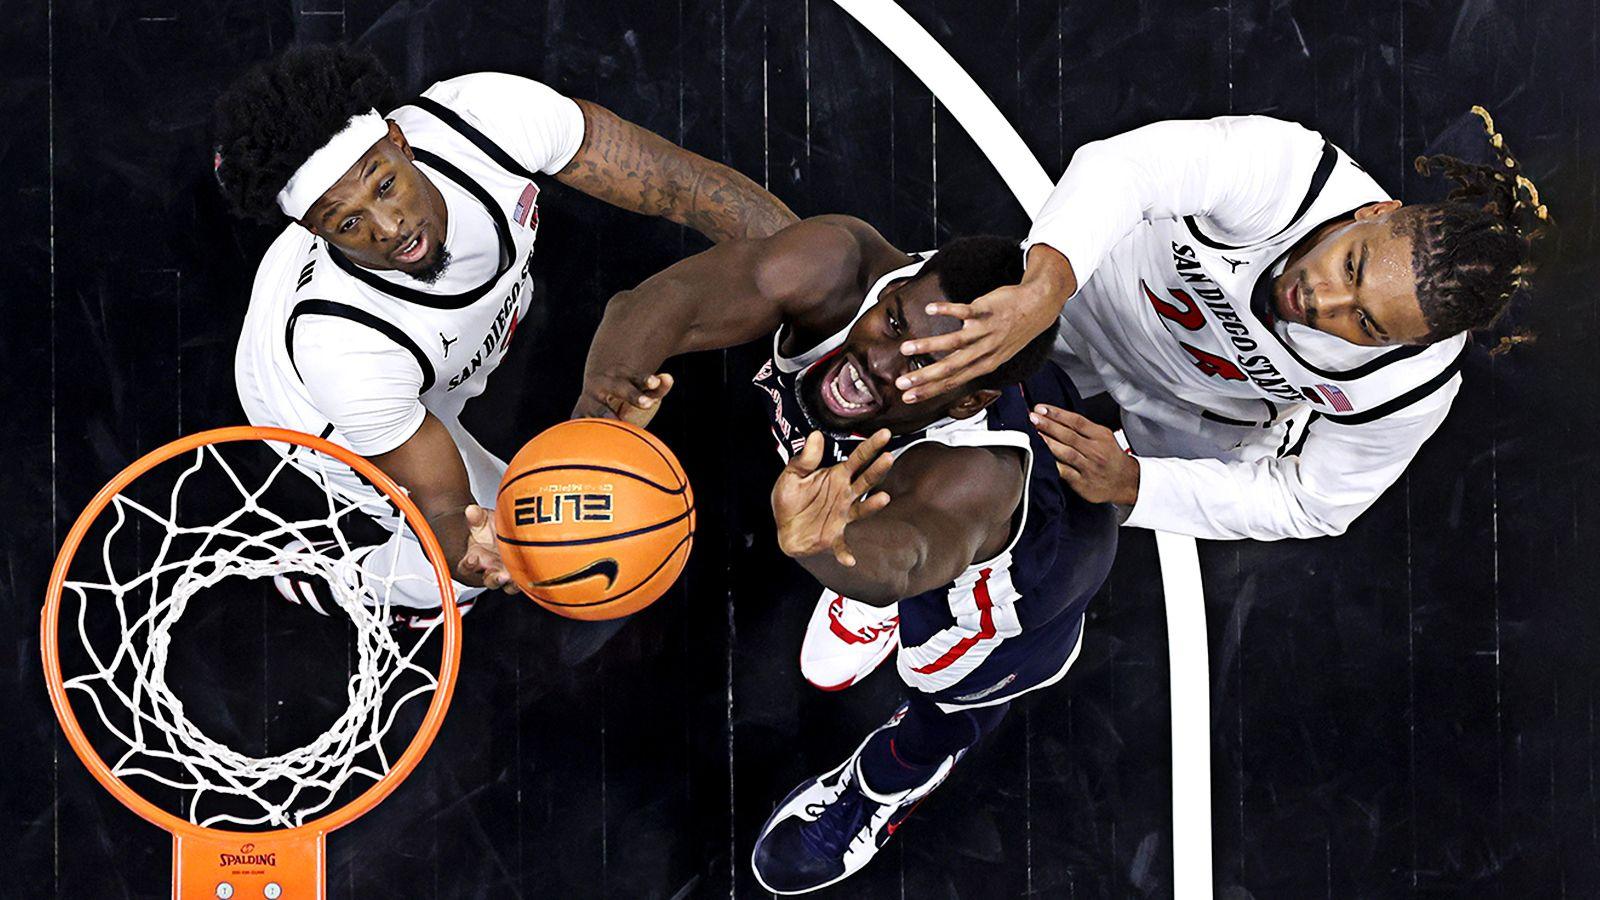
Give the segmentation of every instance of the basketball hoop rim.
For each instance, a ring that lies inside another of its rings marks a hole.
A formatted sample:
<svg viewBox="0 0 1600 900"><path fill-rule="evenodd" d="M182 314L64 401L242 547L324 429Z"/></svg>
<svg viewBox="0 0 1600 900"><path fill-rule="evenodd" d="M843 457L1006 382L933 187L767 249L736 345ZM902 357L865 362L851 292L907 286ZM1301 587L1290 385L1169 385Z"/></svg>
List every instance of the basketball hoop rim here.
<svg viewBox="0 0 1600 900"><path fill-rule="evenodd" d="M144 455L122 470L96 494L72 526L52 568L41 623L42 664L52 706L73 750L100 784L134 813L175 835L203 839L247 837L253 839L291 842L313 840L346 825L379 803L408 777L428 749L441 726L455 687L460 649L460 616L444 551L417 506L396 482L370 461L323 438L290 429L234 425L184 436ZM172 814L139 795L112 772L87 738L69 702L61 670L58 644L61 597L70 564L89 529L116 496L136 479L162 463L203 446L247 441L273 441L303 446L330 456L354 468L397 506L421 542L435 573L443 604L443 642L437 686L425 716L413 738L387 774L346 805L296 827L254 832L205 827Z"/></svg>

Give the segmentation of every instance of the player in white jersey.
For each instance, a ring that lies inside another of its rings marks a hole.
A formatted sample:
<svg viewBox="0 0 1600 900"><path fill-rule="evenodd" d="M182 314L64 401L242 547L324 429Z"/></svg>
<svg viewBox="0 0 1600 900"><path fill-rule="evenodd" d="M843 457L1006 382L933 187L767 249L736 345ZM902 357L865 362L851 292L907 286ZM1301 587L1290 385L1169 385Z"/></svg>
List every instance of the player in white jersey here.
<svg viewBox="0 0 1600 900"><path fill-rule="evenodd" d="M1476 167L1446 156L1419 161L1419 169L1440 163L1462 185L1446 202L1405 206L1388 196L1357 163L1317 134L1295 124L1257 116L1159 123L1080 148L1038 217L1029 238L1025 279L973 304L959 337L908 343L903 352L955 351L943 365L909 375L901 384L910 394L973 377L1059 314L1062 328L1057 358L1086 395L1106 391L1117 401L1134 457L1113 451L1110 433L1079 418L1063 417L1054 432L1065 478L1087 496L1131 506L1127 524L1200 537L1274 539L1339 534L1392 483L1442 421L1460 385L1459 368L1469 332L1492 324L1522 285L1530 244L1546 218L1545 209L1483 110L1497 164Z"/></svg>
<svg viewBox="0 0 1600 900"><path fill-rule="evenodd" d="M491 506L504 466L458 422L465 403L482 392L533 302L532 258L539 227L538 180L546 175L620 207L690 225L714 240L771 234L795 219L782 203L738 173L673 145L590 102L574 101L535 81L499 73L471 74L438 83L397 107L388 77L374 58L342 46L295 49L245 75L218 102L216 178L238 213L269 221L293 220L268 251L258 271L236 358L237 389L250 422L320 434L372 459L408 490L440 538L461 589L509 586L482 507ZM376 570L428 571L421 547L407 535L398 535L362 560ZM337 487L354 495L371 490L346 469L330 476ZM280 584L291 598L318 602L314 585ZM438 607L438 598L420 593L401 598L406 605Z"/></svg>
<svg viewBox="0 0 1600 900"><path fill-rule="evenodd" d="M1122 504L1128 525L1212 539L1273 539L1340 534L1394 482L1445 417L1459 387L1469 331L1491 325L1522 285L1530 245L1547 214L1486 113L1478 108L1497 156L1495 166L1473 166L1447 156L1419 160L1419 170L1440 163L1461 185L1447 202L1407 206L1390 197L1356 162L1315 132L1260 115L1159 123L1081 147L1040 213L1027 240L1024 279L965 306L929 310L966 319L961 332L905 343L904 354L950 353L943 361L899 379L906 400L943 392L997 363L1059 316L1060 329L1055 358L1084 397L1106 392L1116 401L1131 454L1123 452L1110 428L1046 405L1034 411L1064 479L1086 499ZM888 612L847 606L833 614L872 639L834 642L820 623L806 638L866 667L892 627Z"/></svg>

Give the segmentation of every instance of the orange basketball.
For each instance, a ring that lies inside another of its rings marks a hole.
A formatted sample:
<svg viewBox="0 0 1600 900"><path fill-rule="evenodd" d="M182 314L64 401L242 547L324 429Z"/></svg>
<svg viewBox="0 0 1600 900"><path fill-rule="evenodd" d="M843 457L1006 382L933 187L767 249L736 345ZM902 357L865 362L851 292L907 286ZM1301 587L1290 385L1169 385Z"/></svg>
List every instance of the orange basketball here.
<svg viewBox="0 0 1600 900"><path fill-rule="evenodd" d="M659 598L681 573L692 545L695 523L693 494L686 475L671 451L658 438L633 425L613 420L586 418L559 423L533 438L514 456L500 484L494 522L502 559L521 590L543 607L570 618L588 620L611 619L631 614Z"/></svg>

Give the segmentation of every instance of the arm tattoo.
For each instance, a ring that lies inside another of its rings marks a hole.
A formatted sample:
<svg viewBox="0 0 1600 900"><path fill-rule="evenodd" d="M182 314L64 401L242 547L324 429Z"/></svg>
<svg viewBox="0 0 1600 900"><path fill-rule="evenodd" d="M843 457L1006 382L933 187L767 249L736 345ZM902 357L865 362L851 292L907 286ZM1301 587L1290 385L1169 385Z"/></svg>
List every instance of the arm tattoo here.
<svg viewBox="0 0 1600 900"><path fill-rule="evenodd" d="M738 238L765 237L797 221L797 217L781 201L733 169L683 149L649 131L625 121L596 104L578 100L587 124L583 144L571 162L557 176L562 182L625 210L664 217L693 228L717 242Z"/></svg>

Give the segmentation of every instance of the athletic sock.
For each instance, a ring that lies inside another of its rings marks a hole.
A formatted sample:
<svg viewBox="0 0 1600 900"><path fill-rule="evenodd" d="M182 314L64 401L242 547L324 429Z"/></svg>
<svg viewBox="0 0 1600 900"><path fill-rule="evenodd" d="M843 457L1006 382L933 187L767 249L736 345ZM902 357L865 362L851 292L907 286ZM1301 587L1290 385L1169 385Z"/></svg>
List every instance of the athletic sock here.
<svg viewBox="0 0 1600 900"><path fill-rule="evenodd" d="M897 727L875 734L861 753L860 766L864 787L876 794L896 794L926 783L936 772L942 759L931 763L915 763L906 759L896 746Z"/></svg>
<svg viewBox="0 0 1600 900"><path fill-rule="evenodd" d="M945 713L925 697L913 696L906 714L896 726L879 732L870 739L860 755L860 767L864 786L875 793L894 794L920 786L933 777L946 758L971 746L1002 719L1010 704L1001 704L994 707Z"/></svg>

